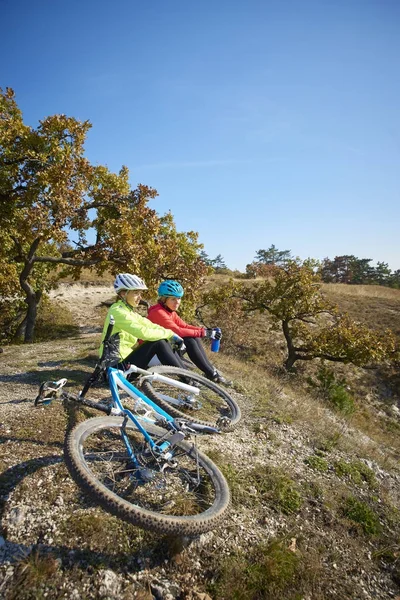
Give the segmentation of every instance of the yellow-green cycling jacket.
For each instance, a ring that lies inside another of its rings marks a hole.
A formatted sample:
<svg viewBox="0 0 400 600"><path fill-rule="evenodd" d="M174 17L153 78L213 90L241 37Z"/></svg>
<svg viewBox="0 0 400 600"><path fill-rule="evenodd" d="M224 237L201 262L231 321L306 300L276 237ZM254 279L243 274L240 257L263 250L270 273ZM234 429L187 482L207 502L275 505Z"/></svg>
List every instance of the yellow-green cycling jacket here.
<svg viewBox="0 0 400 600"><path fill-rule="evenodd" d="M162 339L170 339L175 335L173 331L153 323L146 318L141 316L132 308L121 300L119 300L110 307L107 314L103 330L102 339L104 339L111 315L115 320L112 335L117 334L119 341L119 351L121 360L124 360L134 349L138 347L138 339L146 341L156 341ZM100 351L100 356L103 348L101 344Z"/></svg>

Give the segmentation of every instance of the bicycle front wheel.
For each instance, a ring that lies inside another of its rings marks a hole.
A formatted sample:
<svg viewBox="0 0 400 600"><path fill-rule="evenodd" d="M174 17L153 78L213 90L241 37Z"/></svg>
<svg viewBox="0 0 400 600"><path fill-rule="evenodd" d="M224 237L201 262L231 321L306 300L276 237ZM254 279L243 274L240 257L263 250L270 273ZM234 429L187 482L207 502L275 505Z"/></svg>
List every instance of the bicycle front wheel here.
<svg viewBox="0 0 400 600"><path fill-rule="evenodd" d="M74 480L106 510L126 521L143 528L164 533L191 536L210 530L219 524L230 502L230 494L225 478L213 462L190 443L183 441L170 445L171 455L167 460L152 452L142 433L130 422L123 426L123 417L99 417L83 421L70 431L66 438L64 451L67 466ZM145 427L155 442L162 441L168 434L166 430L146 423ZM133 458L128 452L123 435L134 452Z"/></svg>
<svg viewBox="0 0 400 600"><path fill-rule="evenodd" d="M151 371L165 376L173 380L177 380L197 387L201 392L197 395L193 395L168 383L156 380L144 379L141 386L145 394L173 417L180 417L191 421L214 426L217 424L227 430L234 427L239 421L241 417L241 411L236 401L219 385L192 371L170 366L159 366L151 368Z"/></svg>

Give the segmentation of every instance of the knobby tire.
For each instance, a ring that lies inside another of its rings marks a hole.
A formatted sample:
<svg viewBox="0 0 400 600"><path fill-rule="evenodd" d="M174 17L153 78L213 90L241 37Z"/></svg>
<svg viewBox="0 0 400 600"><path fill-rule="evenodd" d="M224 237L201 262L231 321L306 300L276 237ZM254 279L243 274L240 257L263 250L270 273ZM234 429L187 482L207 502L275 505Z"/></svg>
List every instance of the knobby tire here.
<svg viewBox="0 0 400 600"><path fill-rule="evenodd" d="M174 445L173 451L177 464L175 468L167 468L161 473L159 465L149 451L148 445L141 432L130 421L126 426L125 431L140 463L153 478L145 481L137 477L138 469L132 464L121 436L123 417L98 417L83 421L72 429L66 437L64 452L66 464L75 482L106 510L124 520L142 528L169 534L191 536L200 534L217 526L221 521L230 502L229 488L223 475L212 461L204 454L195 450L192 444L186 441L181 441ZM166 436L166 430L147 423L145 427L155 441ZM192 485L199 468L201 475L201 485Z"/></svg>
<svg viewBox="0 0 400 600"><path fill-rule="evenodd" d="M193 383L199 387L200 393L196 398L204 405L198 410L182 407L178 407L162 398L160 394L171 396L176 399L183 396L187 393L170 385L156 380L152 381L144 379L141 386L144 393L162 408L172 416L207 425L215 426L221 418L226 417L230 420L230 424L224 430L232 430L241 418L240 408L235 400L220 386L195 372L171 366L157 366L150 368L152 372L183 381L187 383Z"/></svg>

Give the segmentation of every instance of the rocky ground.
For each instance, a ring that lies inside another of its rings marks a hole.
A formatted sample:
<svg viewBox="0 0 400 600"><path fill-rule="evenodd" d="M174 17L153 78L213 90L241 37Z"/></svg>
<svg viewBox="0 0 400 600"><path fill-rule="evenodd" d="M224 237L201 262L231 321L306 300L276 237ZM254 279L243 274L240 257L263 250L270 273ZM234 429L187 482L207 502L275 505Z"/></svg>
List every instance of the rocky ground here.
<svg viewBox="0 0 400 600"><path fill-rule="evenodd" d="M201 447L222 467L232 490L232 507L222 526L193 540L169 539L125 524L97 507L73 483L63 463L63 441L66 428L78 417L60 403L34 409L33 403L40 381L66 376L72 386L79 384L84 372L90 371L98 346L99 319L93 317L101 303L113 297L108 287L73 285L60 288L53 295L72 309L81 333L67 340L24 346L5 347L0 357L0 456L1 476L0 596L8 598L138 598L144 600L259 598L348 599L383 600L400 597L399 550L398 546L400 477L395 450L378 446L316 402L306 408L313 413L313 419L293 419L294 412L304 412L304 403L289 390L267 379L258 397L250 391L251 369L240 374L227 370L228 376L236 376L235 396L242 409L243 419L234 432L198 441ZM374 506L377 521L358 520L342 508L351 496ZM244 563L257 555L263 570L255 577L257 561ZM340 471L338 465L352 465L353 471ZM268 396L268 404L260 404L260 397Z"/></svg>

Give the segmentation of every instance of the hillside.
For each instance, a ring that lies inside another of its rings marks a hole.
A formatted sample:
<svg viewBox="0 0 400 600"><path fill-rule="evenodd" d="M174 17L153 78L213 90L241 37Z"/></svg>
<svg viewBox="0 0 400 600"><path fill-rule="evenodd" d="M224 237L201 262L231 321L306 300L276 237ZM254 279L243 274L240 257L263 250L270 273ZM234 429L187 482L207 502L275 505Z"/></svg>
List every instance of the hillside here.
<svg viewBox="0 0 400 600"><path fill-rule="evenodd" d="M277 368L281 347L277 338L267 360L255 345L260 336L260 322L255 320L249 339L251 350L244 361L239 352L221 353L212 358L219 368L236 383L233 392L243 411L243 420L233 432L198 442L226 474L232 493L232 508L223 525L182 547L182 540L169 540L118 521L89 501L71 480L61 458L65 430L75 421L95 414L87 410L78 414L59 403L37 409L32 406L40 381L68 377L71 388L78 387L94 365L105 308L100 303L112 297L109 287L94 281L92 285L67 284L54 291L54 301L71 312L78 330L68 338L25 346L8 346L0 356L0 440L1 495L0 590L5 599L72 598L223 600L294 599L384 599L400 597L400 480L399 413L394 384L389 385L375 372L367 374L349 366L343 371L354 388L357 409L351 417L340 416L317 392L306 384L306 372L288 376ZM393 290L376 291L326 286L326 292L355 318L400 332L400 292Z"/></svg>

